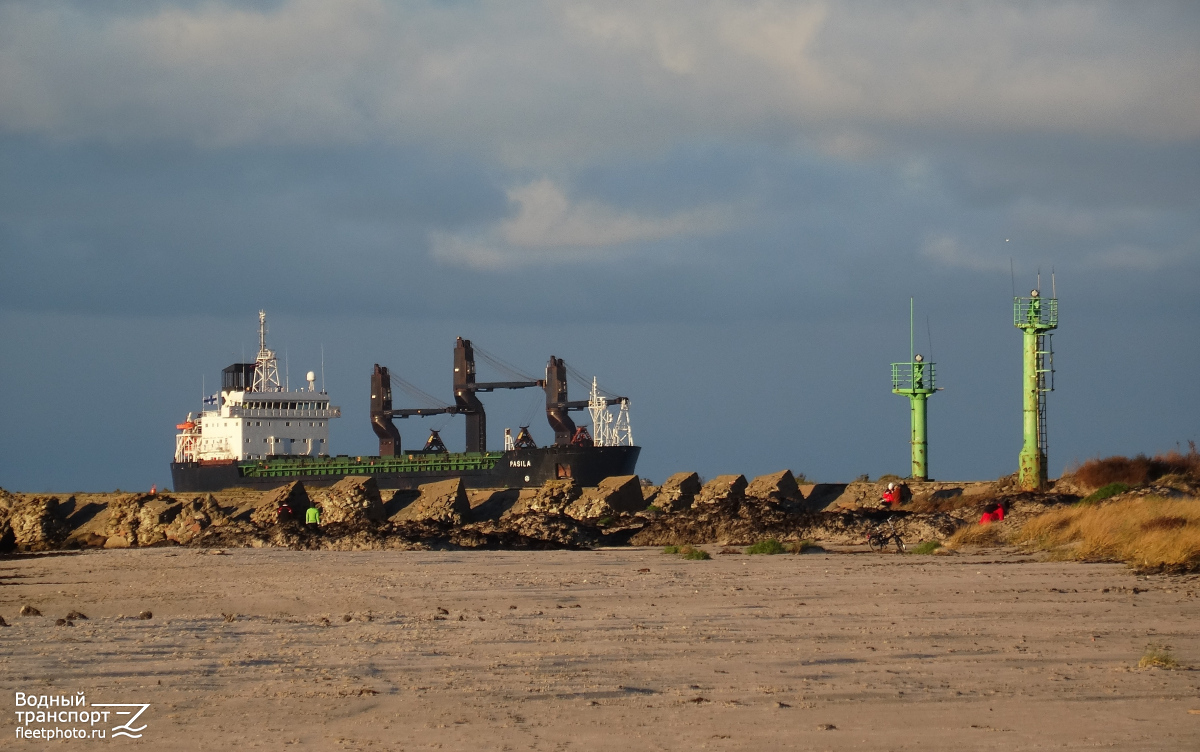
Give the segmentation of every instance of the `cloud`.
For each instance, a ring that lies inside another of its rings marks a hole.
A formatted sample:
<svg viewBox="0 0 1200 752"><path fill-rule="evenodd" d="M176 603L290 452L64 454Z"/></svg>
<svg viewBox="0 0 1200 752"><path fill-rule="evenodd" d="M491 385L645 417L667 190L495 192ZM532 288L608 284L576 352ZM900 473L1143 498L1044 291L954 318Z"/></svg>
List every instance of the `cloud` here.
<svg viewBox="0 0 1200 752"><path fill-rule="evenodd" d="M1087 265L1104 269L1150 272L1158 271L1170 267L1177 267L1191 259L1193 266L1200 253L1194 246L1190 253L1176 248L1164 249L1128 244L1123 244L1091 254L1087 260Z"/></svg>
<svg viewBox="0 0 1200 752"><path fill-rule="evenodd" d="M994 271L1008 269L1008 263L1003 259L990 257L978 251L953 234L941 233L927 236L920 249L920 255L935 265L979 271Z"/></svg>
<svg viewBox="0 0 1200 752"><path fill-rule="evenodd" d="M1013 208L1012 215L1017 224L1027 230L1072 238L1091 238L1126 229L1144 233L1164 221L1163 211L1143 206L1105 206L1085 207L1021 200Z"/></svg>
<svg viewBox="0 0 1200 752"><path fill-rule="evenodd" d="M478 268L493 268L542 262L574 262L603 259L629 254L646 243L670 239L709 235L728 228L732 222L732 212L724 207L704 207L661 216L647 216L594 201L583 200L572 202L560 187L550 179L544 178L507 190L508 199L516 214L479 234L433 231L430 236L431 252L434 258L442 262Z"/></svg>
<svg viewBox="0 0 1200 752"><path fill-rule="evenodd" d="M682 139L738 138L787 140L802 132L839 150L859 151L896 129L931 128L954 133L1028 132L1175 140L1200 138L1200 50L1194 43L1195 24L1170 7L1102 3L1008 4L761 2L603 2L562 5L531 0L474 3L286 0L263 6L216 2L97 7L94 3L8 3L0 7L0 130L59 139L123 143L161 140L214 147L236 144L343 144L376 141L488 152L506 164L540 167L554 160L584 162L617 152L659 150Z"/></svg>

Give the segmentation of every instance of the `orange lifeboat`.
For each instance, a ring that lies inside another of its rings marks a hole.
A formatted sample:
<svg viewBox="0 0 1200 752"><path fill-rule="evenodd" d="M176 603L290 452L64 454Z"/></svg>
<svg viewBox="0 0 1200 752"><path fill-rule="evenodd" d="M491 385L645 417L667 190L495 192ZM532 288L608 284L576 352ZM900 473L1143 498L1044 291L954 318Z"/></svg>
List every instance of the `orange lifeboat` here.
<svg viewBox="0 0 1200 752"><path fill-rule="evenodd" d="M195 428L196 424L192 421L186 421L183 423L177 424L176 428L181 431L186 430L191 430Z"/></svg>

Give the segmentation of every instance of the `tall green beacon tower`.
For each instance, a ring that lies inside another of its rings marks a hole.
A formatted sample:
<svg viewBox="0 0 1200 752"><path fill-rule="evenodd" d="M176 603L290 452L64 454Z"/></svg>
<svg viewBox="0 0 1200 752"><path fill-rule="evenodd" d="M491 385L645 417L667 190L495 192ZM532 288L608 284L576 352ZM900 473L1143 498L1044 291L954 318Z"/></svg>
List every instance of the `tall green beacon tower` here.
<svg viewBox="0 0 1200 752"><path fill-rule="evenodd" d="M1044 490L1047 485L1047 437L1046 414L1048 392L1053 391L1053 353L1050 333L1058 327L1057 299L1053 292L1051 299L1042 298L1039 289L1033 289L1028 297L1014 297L1014 325L1023 331L1023 379L1022 383L1024 439L1019 461L1019 485L1024 490Z"/></svg>
<svg viewBox="0 0 1200 752"><path fill-rule="evenodd" d="M911 480L922 481L928 480L927 452L928 448L927 431L927 398L937 390L935 386L935 363L925 362L922 354L914 354L913 337L913 302L910 297L910 362L891 363L892 373L892 393L909 397L911 410Z"/></svg>

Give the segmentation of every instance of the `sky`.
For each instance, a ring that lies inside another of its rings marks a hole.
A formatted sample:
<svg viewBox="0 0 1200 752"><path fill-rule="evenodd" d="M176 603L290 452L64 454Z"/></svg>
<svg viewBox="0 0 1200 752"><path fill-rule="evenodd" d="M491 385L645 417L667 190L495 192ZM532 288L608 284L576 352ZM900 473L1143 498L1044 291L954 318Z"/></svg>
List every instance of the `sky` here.
<svg viewBox="0 0 1200 752"><path fill-rule="evenodd" d="M630 400L640 474L657 482L674 472L761 474L787 468L824 483L908 471L909 406L890 391L890 363L909 358L909 298L913 298L916 350L936 362L940 391L929 400L929 474L947 480L995 478L1015 471L1021 442L1021 334L1012 325L1012 297L1040 284L1061 299L1048 423L1051 477L1088 457L1168 451L1200 436L1200 4L1184 2L492 2L57 0L0 3L0 461L0 487L36 493L168 487L176 423L198 408L226 365L254 356L258 309L268 311L269 337L294 385L314 369L344 415L331 426L332 453L376 452L366 410L373 363L449 401L451 352L458 335L536 375L552 354ZM525 422L543 444L553 437L532 390L485 394L491 447ZM441 428L452 451L463 449L462 418L397 421L406 446L423 444L429 428Z"/></svg>

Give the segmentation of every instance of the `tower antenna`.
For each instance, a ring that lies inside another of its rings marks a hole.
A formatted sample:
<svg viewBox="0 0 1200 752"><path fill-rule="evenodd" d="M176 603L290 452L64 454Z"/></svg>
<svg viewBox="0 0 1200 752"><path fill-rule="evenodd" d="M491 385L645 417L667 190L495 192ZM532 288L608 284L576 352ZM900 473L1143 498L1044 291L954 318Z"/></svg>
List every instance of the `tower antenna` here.
<svg viewBox="0 0 1200 752"><path fill-rule="evenodd" d="M321 387L321 392L325 394L325 381L324 360L324 356L323 343L321 343L321 380L322 378Z"/></svg>
<svg viewBox="0 0 1200 752"><path fill-rule="evenodd" d="M1010 255L1010 271L1012 286L1012 294L1014 298L1016 298L1015 285L1015 268L1013 259Z"/></svg>

